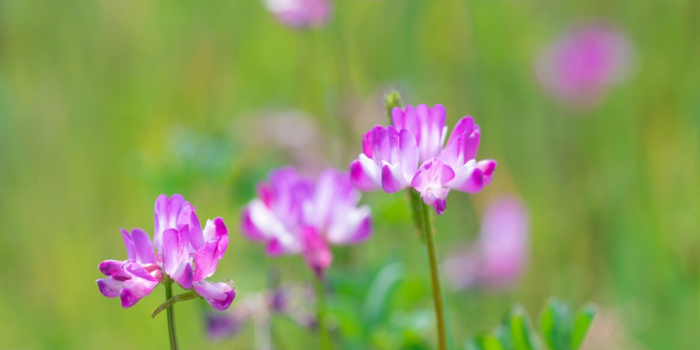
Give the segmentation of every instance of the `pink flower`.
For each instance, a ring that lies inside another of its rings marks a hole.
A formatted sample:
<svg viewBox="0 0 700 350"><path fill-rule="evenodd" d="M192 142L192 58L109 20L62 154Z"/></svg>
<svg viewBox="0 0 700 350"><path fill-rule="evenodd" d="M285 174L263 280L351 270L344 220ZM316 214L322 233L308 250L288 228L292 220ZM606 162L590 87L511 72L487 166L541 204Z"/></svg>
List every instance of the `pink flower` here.
<svg viewBox="0 0 700 350"><path fill-rule="evenodd" d="M452 168L438 159L431 159L422 165L420 169L416 174L411 184L413 188L420 192L422 198L425 203L432 206L438 215L442 215L446 207L446 197L450 190L447 186L455 177L455 173Z"/></svg>
<svg viewBox="0 0 700 350"><path fill-rule="evenodd" d="M394 126L383 127L378 125L365 134L362 141L363 150L358 159L352 162L350 166L350 174L353 185L362 191L369 191L381 189L388 193L393 193L409 186L418 166L418 150L415 138L408 130L397 131Z"/></svg>
<svg viewBox="0 0 700 350"><path fill-rule="evenodd" d="M365 206L357 207L360 198L358 193L351 184L348 174L331 169L324 171L319 177L316 182L299 174L292 168L288 167L271 171L268 181L261 183L258 187L258 198L252 200L242 211L242 232L247 238L266 243L266 252L273 256L288 254L303 254L307 263L317 276L322 277L332 260L329 244L353 244L365 241L371 233L371 214L369 208Z"/></svg>
<svg viewBox="0 0 700 350"><path fill-rule="evenodd" d="M331 8L330 0L266 0L265 3L269 11L273 13L280 22L288 26L301 28L319 26L325 24L329 17Z"/></svg>
<svg viewBox="0 0 700 350"><path fill-rule="evenodd" d="M445 272L452 285L458 289L466 288L475 285L481 285L491 288L506 288L515 283L525 270L529 254L529 223L527 210L522 202L515 197L502 197L491 202L485 212L479 237L475 245L465 252L449 258L445 263Z"/></svg>
<svg viewBox="0 0 700 350"><path fill-rule="evenodd" d="M205 230L201 229L194 208L180 196L176 194L169 198L165 195L158 196L155 207L155 219L156 237L160 243L152 245L147 233L139 229L133 229L131 233L122 229L128 259L124 261L107 260L100 263L100 270L108 278L97 280L101 293L110 298L120 296L123 307L130 307L147 295L164 279L164 273L185 289L192 289L206 300L216 309L223 310L229 306L235 296L235 290L227 283L215 283L204 280L213 274L228 245L228 237L227 230L221 217L206 222ZM154 246L158 252L157 257L154 251Z"/></svg>
<svg viewBox="0 0 700 350"><path fill-rule="evenodd" d="M566 104L580 108L588 108L596 106L610 87L624 79L629 70L632 53L632 46L627 37L612 26L603 22L593 22L579 25L571 29L542 52L535 62L535 70L537 77L546 90L557 99Z"/></svg>
<svg viewBox="0 0 700 350"><path fill-rule="evenodd" d="M477 161L476 157L480 138L480 129L470 116L463 117L456 125L447 142L447 146L443 148L447 134L445 123L446 109L440 105L429 108L424 104L417 107L407 106L403 109L397 107L392 110L392 118L395 125L386 127L378 126L372 129L363 136L363 152L350 165L351 180L354 186L363 191L371 191L381 189L389 194L411 186L420 193L424 202L432 206L438 214L442 215L446 207L446 197L451 189L473 193L479 191L490 182L497 163L492 160Z"/></svg>

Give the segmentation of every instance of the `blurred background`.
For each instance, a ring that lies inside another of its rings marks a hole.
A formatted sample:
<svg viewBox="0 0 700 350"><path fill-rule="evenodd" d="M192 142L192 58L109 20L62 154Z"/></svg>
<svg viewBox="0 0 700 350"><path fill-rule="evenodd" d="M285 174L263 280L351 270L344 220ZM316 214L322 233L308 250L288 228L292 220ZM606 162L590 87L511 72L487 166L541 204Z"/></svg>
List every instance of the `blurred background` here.
<svg viewBox="0 0 700 350"><path fill-rule="evenodd" d="M445 215L437 219L439 255L444 259L478 244L484 212L493 199L505 196L520 198L529 218L528 253L517 279L497 288L472 283L468 288L446 288L447 304L454 341L494 327L513 303L520 303L535 317L551 294L579 304L594 300L601 309L587 344L590 349L694 349L700 341L700 156L700 2L691 0L620 1L482 0L428 2L401 0L334 0L327 20L310 28L293 28L279 21L261 1L46 1L4 0L0 2L0 272L0 349L166 348L166 318L149 316L164 299L162 286L129 310L98 293L99 261L126 257L119 228L140 227L153 233L153 202L160 193L181 193L197 207L200 219L223 216L232 240L214 278L235 280L239 300L268 287L275 275L281 283L304 284L313 278L299 256L266 259L262 246L245 240L238 231L239 211L255 194L255 186L272 168L292 164L311 176L328 165L343 169L359 154L361 134L375 124L387 124L382 98L391 88L400 91L406 104L445 104L449 128L463 115L472 115L482 128L480 159L491 158L500 162L492 184L479 194L451 193ZM365 245L336 248L331 274L333 317L348 348L399 348L423 336L432 344L431 297L424 246L416 239L405 194L367 193L362 200L374 209L375 233ZM626 39L625 57L616 80L594 85L583 100L558 96L537 70L557 68L545 57L581 23L603 23ZM234 336L214 341L207 336L202 303L188 302L175 307L181 348L254 348L256 328L248 323ZM367 291L390 275L401 279L379 323L363 323L357 300L373 301ZM298 349L315 340L312 332L283 317L272 321L285 349Z"/></svg>

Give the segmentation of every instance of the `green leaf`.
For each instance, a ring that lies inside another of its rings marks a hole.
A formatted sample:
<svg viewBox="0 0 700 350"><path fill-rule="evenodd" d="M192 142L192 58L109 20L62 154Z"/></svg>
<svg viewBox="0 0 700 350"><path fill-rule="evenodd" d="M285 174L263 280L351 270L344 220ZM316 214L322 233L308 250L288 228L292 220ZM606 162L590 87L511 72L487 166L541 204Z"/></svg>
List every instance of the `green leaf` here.
<svg viewBox="0 0 700 350"><path fill-rule="evenodd" d="M178 302L183 301L191 300L199 297L195 292L191 291L192 292L181 293L183 294L176 295L167 300L157 308L155 310L152 314L152 319L161 312L171 306Z"/></svg>
<svg viewBox="0 0 700 350"><path fill-rule="evenodd" d="M533 330L533 327L527 314L522 307L515 307L511 313L509 324L510 334L513 344L514 350L540 350L541 348L539 340Z"/></svg>
<svg viewBox="0 0 700 350"><path fill-rule="evenodd" d="M391 312L391 302L393 293L395 293L404 276L404 269L400 263L393 263L386 266L379 271L370 286L364 301L363 311L369 326L386 319Z"/></svg>
<svg viewBox="0 0 700 350"><path fill-rule="evenodd" d="M573 320L572 312L570 304L561 301L554 297L548 300L540 320L540 329L547 345L552 350L571 350L571 332Z"/></svg>
<svg viewBox="0 0 700 350"><path fill-rule="evenodd" d="M585 305L577 312L573 326L573 333L571 339L571 349L576 350L580 347L583 341L598 310L597 305L590 303Z"/></svg>
<svg viewBox="0 0 700 350"><path fill-rule="evenodd" d="M476 335L467 341L465 345L465 350L504 350L506 349L503 345L499 339L498 335L494 332L490 333Z"/></svg>
<svg viewBox="0 0 700 350"><path fill-rule="evenodd" d="M555 344L556 344L555 324L556 322L556 306L554 305L558 303L557 298L551 297L545 306L540 319L540 331L546 345L552 350L556 350Z"/></svg>

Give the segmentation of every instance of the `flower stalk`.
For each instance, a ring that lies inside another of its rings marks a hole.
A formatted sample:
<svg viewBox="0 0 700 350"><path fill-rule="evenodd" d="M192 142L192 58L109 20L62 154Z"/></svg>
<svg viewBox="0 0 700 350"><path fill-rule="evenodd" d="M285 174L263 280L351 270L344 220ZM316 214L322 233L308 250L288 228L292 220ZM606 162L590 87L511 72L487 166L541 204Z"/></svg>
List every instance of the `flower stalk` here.
<svg viewBox="0 0 700 350"><path fill-rule="evenodd" d="M435 242L435 232L432 223L430 208L427 204L420 203L420 212L415 211L416 206L412 206L414 209L414 217L422 217L422 220L415 219L416 223L421 222L423 231L422 236L425 240L427 249L431 275L431 280L436 318L436 325L438 336L438 350L447 350L447 342L442 291L441 287Z"/></svg>
<svg viewBox="0 0 700 350"><path fill-rule="evenodd" d="M167 318L170 346L171 350L177 350L178 348L176 332L174 317L174 302L169 304L167 308ZM171 300L172 296L172 281L165 282L166 303Z"/></svg>
<svg viewBox="0 0 700 350"><path fill-rule="evenodd" d="M315 286L317 298L316 302L317 310L317 325L319 334L320 348L322 350L327 350L332 349L330 336L327 323L326 314L326 303L325 286L324 282L322 278L315 278Z"/></svg>
<svg viewBox="0 0 700 350"><path fill-rule="evenodd" d="M409 188L407 191L409 198L413 214L413 219L418 235L419 239L424 243L426 243L426 238L423 221L424 222L422 213L423 203L419 193L413 189Z"/></svg>

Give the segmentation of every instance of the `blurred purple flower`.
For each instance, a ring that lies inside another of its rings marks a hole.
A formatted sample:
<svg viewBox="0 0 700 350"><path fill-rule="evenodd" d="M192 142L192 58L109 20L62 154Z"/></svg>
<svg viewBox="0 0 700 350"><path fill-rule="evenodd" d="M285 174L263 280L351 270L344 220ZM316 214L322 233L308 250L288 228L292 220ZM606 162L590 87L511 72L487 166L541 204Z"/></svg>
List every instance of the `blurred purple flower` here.
<svg viewBox="0 0 700 350"><path fill-rule="evenodd" d="M447 146L443 148L447 134L445 123L446 113L442 104L430 108L424 105L393 108L392 115L394 126L376 126L365 134L362 141L363 152L350 165L351 180L354 186L363 191L383 190L389 194L410 186L419 191L424 202L432 206L438 214L442 215L446 207L446 197L451 189L466 192L477 192L490 182L497 163L493 160L475 161L480 139L480 129L470 116L463 117L456 125L447 142Z"/></svg>
<svg viewBox="0 0 700 350"><path fill-rule="evenodd" d="M319 26L325 24L330 16L331 4L330 0L265 0L266 8L282 23L292 27L301 28Z"/></svg>
<svg viewBox="0 0 700 350"><path fill-rule="evenodd" d="M332 169L324 170L316 182L299 174L294 168L288 167L271 171L268 180L258 185L258 198L252 200L242 211L242 233L251 240L265 242L267 255L303 254L310 268L320 277L330 264L332 259L329 244L353 244L365 241L371 233L371 212L367 206L357 207L360 198L358 193L352 186L348 174Z"/></svg>
<svg viewBox="0 0 700 350"><path fill-rule="evenodd" d="M592 22L578 25L568 31L548 47L540 54L535 63L535 71L538 78L547 91L560 101L571 106L584 109L596 106L601 100L608 88L624 79L630 69L632 54L632 46L627 36L617 30L611 25L604 22Z"/></svg>
<svg viewBox="0 0 700 350"><path fill-rule="evenodd" d="M505 288L513 285L524 271L527 263L529 252L529 221L527 211L522 202L515 197L502 197L491 202L485 212L482 225L477 243L466 251L448 258L444 264L444 270L451 284L457 289L467 288L476 285L481 285L492 288Z"/></svg>
<svg viewBox="0 0 700 350"><path fill-rule="evenodd" d="M314 302L314 294L305 286L295 285L279 287L250 294L240 300L225 313L206 313L206 327L208 336L213 340L220 340L237 334L249 320L253 323L257 349L265 349L267 344L271 344L271 329L272 325L271 318L276 315L286 316L303 327L310 328L315 327L316 321L314 314L310 311Z"/></svg>
<svg viewBox="0 0 700 350"><path fill-rule="evenodd" d="M185 289L192 289L206 300L217 310L226 310L235 296L234 288L226 282L213 283L205 280L213 274L228 245L228 236L226 226L221 218L207 221L205 229L201 229L194 207L177 193L170 198L165 195L158 196L155 206L155 224L158 256L154 253L155 239L153 245L147 233L140 229L134 229L130 232L122 229L128 259L124 261L106 260L99 265L100 270L108 278L96 280L103 295L111 298L120 296L123 307L130 307L147 295L164 279L164 273L179 284Z"/></svg>
<svg viewBox="0 0 700 350"><path fill-rule="evenodd" d="M206 328L208 336L213 340L219 340L235 334L242 328L243 324L247 320L247 315L238 313L216 313L210 312L206 314Z"/></svg>

